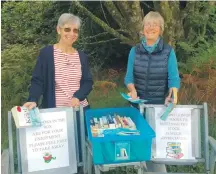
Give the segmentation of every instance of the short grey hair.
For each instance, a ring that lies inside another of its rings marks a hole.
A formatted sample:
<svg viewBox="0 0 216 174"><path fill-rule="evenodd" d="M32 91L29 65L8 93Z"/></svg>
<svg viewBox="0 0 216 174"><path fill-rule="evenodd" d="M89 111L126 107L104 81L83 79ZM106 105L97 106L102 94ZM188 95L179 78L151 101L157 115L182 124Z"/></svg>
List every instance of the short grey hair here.
<svg viewBox="0 0 216 174"><path fill-rule="evenodd" d="M143 26L144 26L146 22L153 20L158 20L160 24L161 34L162 35L164 31L164 19L159 12L150 11L144 18L143 21Z"/></svg>
<svg viewBox="0 0 216 174"><path fill-rule="evenodd" d="M78 26L79 29L81 25L81 19L77 16L74 15L70 13L64 13L59 17L57 26L60 27L62 27L66 24L74 24Z"/></svg>

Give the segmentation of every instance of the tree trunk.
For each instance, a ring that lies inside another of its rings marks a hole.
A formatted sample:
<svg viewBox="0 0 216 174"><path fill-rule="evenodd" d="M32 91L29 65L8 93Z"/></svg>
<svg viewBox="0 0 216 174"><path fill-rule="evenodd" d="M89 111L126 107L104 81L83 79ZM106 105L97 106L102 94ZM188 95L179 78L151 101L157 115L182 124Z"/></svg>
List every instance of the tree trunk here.
<svg viewBox="0 0 216 174"><path fill-rule="evenodd" d="M171 2L166 1L162 1L158 2L159 1L154 1L154 5L155 9L157 9L163 17L165 23L164 32L163 36L166 41L174 47L176 46L176 41L184 35L183 22L183 17L181 14L180 6L179 1Z"/></svg>
<svg viewBox="0 0 216 174"><path fill-rule="evenodd" d="M124 43L128 44L132 46L136 45L139 41L140 32L142 29L142 20L143 14L142 10L140 6L140 2L138 1L126 2L123 1L119 2L106 1L105 0L104 5L110 14L113 18L113 20L115 20L119 27L120 28L116 29L113 28L96 16L85 7L79 2L74 0L73 4L88 16L96 23L100 26L106 31L115 37L120 39L122 43ZM123 32L118 32L120 31L125 31Z"/></svg>

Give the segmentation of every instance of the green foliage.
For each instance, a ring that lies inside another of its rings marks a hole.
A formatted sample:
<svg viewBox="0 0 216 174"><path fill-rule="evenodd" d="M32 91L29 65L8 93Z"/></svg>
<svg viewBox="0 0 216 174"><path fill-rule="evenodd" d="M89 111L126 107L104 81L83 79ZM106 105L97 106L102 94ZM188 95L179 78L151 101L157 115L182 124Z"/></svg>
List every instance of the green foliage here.
<svg viewBox="0 0 216 174"><path fill-rule="evenodd" d="M39 2L26 1L22 2L4 2L2 9L2 41L3 49L7 47L7 45L14 44L22 44L26 45L31 44L39 44L43 45L52 44L57 42L57 38L56 27L58 19L61 14L69 11L70 2L61 2L43 1Z"/></svg>
<svg viewBox="0 0 216 174"><path fill-rule="evenodd" d="M213 62L209 68L211 68L216 69L216 57L215 53L216 51L216 47L215 45L211 45L210 47L205 50L200 51L200 53L198 54L194 54L194 56L193 56L184 63L185 62L180 62L178 63L180 70L181 73L185 74L185 73L189 74L193 73L194 68L202 69L204 64L208 64L210 61L214 61Z"/></svg>
<svg viewBox="0 0 216 174"><path fill-rule="evenodd" d="M129 47L124 45L119 44L119 40L114 39L109 33L104 33L103 29L96 24L88 17L84 16L74 7L70 1L66 2L53 2L49 1L35 2L26 1L24 2L4 2L2 9L2 49L3 49L12 44L22 44L26 45L31 44L38 44L43 45L52 44L57 42L57 38L56 27L59 16L63 13L71 12L72 13L77 14L82 17L82 26L78 41L76 42L75 47L86 52L90 57L90 64L95 67L97 71L103 67L107 64L114 64L117 62L122 61L126 62L125 56L127 57ZM112 20L107 13L103 18L103 9L100 4L95 2L87 3L90 8L95 10L97 15L102 17L103 20L109 20L110 24L114 27ZM110 57L116 58L111 60Z"/></svg>
<svg viewBox="0 0 216 174"><path fill-rule="evenodd" d="M203 163L198 163L197 165L191 166L168 166L167 168L168 172L178 173L182 172L180 173L204 173L205 169L204 171L204 167Z"/></svg>
<svg viewBox="0 0 216 174"><path fill-rule="evenodd" d="M52 4L51 2L28 2L24 1L26 2L8 2L3 4L2 11L2 42L4 46L8 45L9 44L25 44L34 43L44 39L41 36L41 34L45 34L40 30L43 28L44 22L44 15L46 14L46 10L50 8L51 8Z"/></svg>
<svg viewBox="0 0 216 174"><path fill-rule="evenodd" d="M209 49L213 49L212 48L215 43L216 39L216 7L215 5L211 5L207 2L187 2L188 7L190 8L184 9L187 15L184 20L184 25L183 23L184 31L184 37L181 37L177 42L176 48L176 52L178 59L185 63L191 60L195 63L198 60L194 61L194 57L199 57L203 59L199 56L204 53L209 54Z"/></svg>
<svg viewBox="0 0 216 174"><path fill-rule="evenodd" d="M2 99L3 101L7 100L10 101L10 105L12 106L18 104L19 104L26 99L28 91L28 85L30 82L32 71L35 64L39 48L38 46L30 46L29 44L28 48L22 45L17 44L15 45L10 46L2 52Z"/></svg>
<svg viewBox="0 0 216 174"><path fill-rule="evenodd" d="M1 118L2 128L2 132L7 133L7 129L6 125L7 121L7 111L8 111L14 106L18 105L22 105L26 100L28 96L28 89L30 82L32 71L35 64L37 55L38 53L39 47L34 45L35 46L29 45L27 48L23 45L17 44L15 45L10 45L6 50L5 48L3 52L2 50L1 59L2 70L1 73L1 99L2 103L1 108L2 120ZM5 138L2 143L6 143L4 141L8 141Z"/></svg>

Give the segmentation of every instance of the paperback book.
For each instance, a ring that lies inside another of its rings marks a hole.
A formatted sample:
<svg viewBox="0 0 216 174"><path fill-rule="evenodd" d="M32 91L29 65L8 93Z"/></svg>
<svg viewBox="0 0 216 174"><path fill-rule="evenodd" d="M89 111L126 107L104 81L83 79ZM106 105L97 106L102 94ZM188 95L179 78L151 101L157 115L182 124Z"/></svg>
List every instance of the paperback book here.
<svg viewBox="0 0 216 174"><path fill-rule="evenodd" d="M11 110L15 123L16 127L19 128L23 128L32 127L41 126L41 120L39 110L37 107L32 109L33 110L28 110L28 108L21 106L16 106L11 109Z"/></svg>
<svg viewBox="0 0 216 174"><path fill-rule="evenodd" d="M146 103L148 100L141 99L137 98L138 99L133 99L128 95L124 93L120 92L121 96L125 99L133 103L139 104L142 103Z"/></svg>

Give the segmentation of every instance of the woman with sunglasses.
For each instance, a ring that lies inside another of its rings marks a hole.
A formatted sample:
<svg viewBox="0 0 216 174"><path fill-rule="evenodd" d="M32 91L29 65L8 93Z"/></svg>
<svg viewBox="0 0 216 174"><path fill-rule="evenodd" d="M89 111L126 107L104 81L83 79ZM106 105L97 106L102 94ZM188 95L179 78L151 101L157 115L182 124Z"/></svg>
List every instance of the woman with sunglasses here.
<svg viewBox="0 0 216 174"><path fill-rule="evenodd" d="M173 48L169 45L164 42L162 36L164 29L164 20L162 16L157 12L150 11L144 18L143 21L143 30L141 33L143 36L140 43L133 47L129 53L129 57L126 76L125 77L125 83L129 91L129 95L134 99L138 98L150 100L146 104L167 104L174 101L171 96L173 92L180 88L180 81L177 63L176 56Z"/></svg>
<svg viewBox="0 0 216 174"><path fill-rule="evenodd" d="M41 95L43 95L42 108L67 107L76 107L81 105L85 108L83 109L88 108L87 94L88 95L92 89L93 82L88 63L88 56L84 53L75 49L72 44L77 41L79 34L79 30L81 23L81 21L79 17L69 13L65 13L60 16L58 21L57 28L57 32L59 36L59 42L53 45L47 46L41 50L37 60L37 62L33 72L29 94L28 102L23 105L30 109L31 109L37 106Z"/></svg>
<svg viewBox="0 0 216 174"><path fill-rule="evenodd" d="M86 98L91 91L93 83L92 76L89 69L88 60L88 56L81 51L77 50L73 47L74 42L78 39L81 22L80 18L72 14L65 13L60 16L58 21L57 28L57 32L59 36L59 42L53 45L47 46L41 50L39 55L33 72L29 94L28 102L25 103L24 106L31 109L37 106L41 95L43 95L42 104L42 108L69 107L77 107L81 105L84 107L84 111L89 108L89 104ZM79 112L77 112L78 140L81 150L81 144L80 127L79 129L80 121ZM82 159L81 151L79 151L79 159Z"/></svg>

